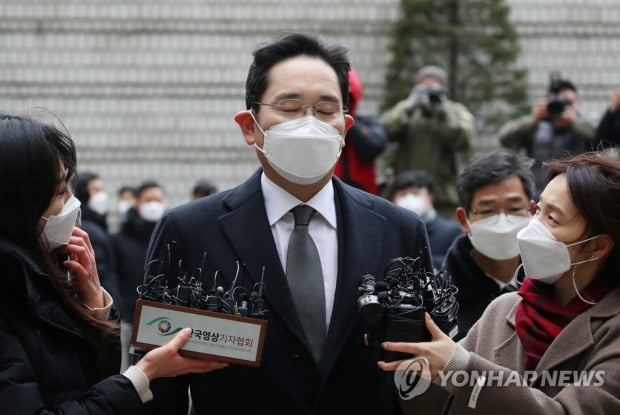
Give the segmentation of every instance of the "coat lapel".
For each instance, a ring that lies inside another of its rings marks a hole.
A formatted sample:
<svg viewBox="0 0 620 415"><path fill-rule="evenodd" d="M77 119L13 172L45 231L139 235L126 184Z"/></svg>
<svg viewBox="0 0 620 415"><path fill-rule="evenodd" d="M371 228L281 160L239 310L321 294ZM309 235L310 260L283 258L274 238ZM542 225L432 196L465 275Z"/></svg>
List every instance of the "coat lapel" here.
<svg viewBox="0 0 620 415"><path fill-rule="evenodd" d="M582 313L566 326L554 340L542 357L536 369L538 371L549 370L556 367L582 353L594 344L592 333L594 332L594 321L599 318L607 318L620 312L620 289L614 289L597 304L588 310Z"/></svg>
<svg viewBox="0 0 620 415"><path fill-rule="evenodd" d="M516 356L523 356L522 346L516 333L515 324L515 310L520 302L516 302L507 314L506 317L506 324L511 327L512 334L502 343L495 347L494 352L494 362L514 362ZM523 359L516 359L518 360L515 364L515 370L522 373L524 369L524 363Z"/></svg>
<svg viewBox="0 0 620 415"><path fill-rule="evenodd" d="M243 266L246 272L255 283L261 280L262 269L264 266L264 290L263 295L268 304L270 311L277 314L282 319L289 330L295 334L301 343L306 344L306 340L293 303L284 272L282 268L266 213L264 200L261 190L260 179L261 169L223 201L228 205L230 212L220 217L220 223L225 234L237 257L243 261Z"/></svg>
<svg viewBox="0 0 620 415"><path fill-rule="evenodd" d="M345 187L339 179L333 178L338 225L338 274L334 305L328 335L320 365L322 373L327 373L337 359L344 345L349 339L351 332L358 323L357 289L361 275L368 273L376 273L379 269L379 260L381 256L383 235L385 231L385 218L373 211L370 199L360 197Z"/></svg>

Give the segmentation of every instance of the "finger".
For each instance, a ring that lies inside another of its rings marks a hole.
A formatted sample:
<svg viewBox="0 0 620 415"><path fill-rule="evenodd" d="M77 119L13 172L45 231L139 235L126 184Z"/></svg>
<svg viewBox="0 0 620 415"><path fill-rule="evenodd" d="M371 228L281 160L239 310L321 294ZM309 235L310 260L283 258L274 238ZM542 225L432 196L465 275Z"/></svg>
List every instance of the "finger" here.
<svg viewBox="0 0 620 415"><path fill-rule="evenodd" d="M179 352L177 351L188 341L191 334L191 328L184 328L168 342L167 346L175 352Z"/></svg>
<svg viewBox="0 0 620 415"><path fill-rule="evenodd" d="M431 335L432 340L436 340L441 338L446 335L443 332L436 324L432 319L428 313L425 313L425 324Z"/></svg>
<svg viewBox="0 0 620 415"><path fill-rule="evenodd" d="M400 342L384 342L380 345L386 350L391 351L396 351L411 354L413 355L421 353L418 344L414 343Z"/></svg>
<svg viewBox="0 0 620 415"><path fill-rule="evenodd" d="M364 343L367 347L368 345L368 335L366 334L365 333L363 337Z"/></svg>
<svg viewBox="0 0 620 415"><path fill-rule="evenodd" d="M378 365L382 370L387 371L395 371L398 367L405 360L397 360L399 361L388 362L380 361L379 360Z"/></svg>

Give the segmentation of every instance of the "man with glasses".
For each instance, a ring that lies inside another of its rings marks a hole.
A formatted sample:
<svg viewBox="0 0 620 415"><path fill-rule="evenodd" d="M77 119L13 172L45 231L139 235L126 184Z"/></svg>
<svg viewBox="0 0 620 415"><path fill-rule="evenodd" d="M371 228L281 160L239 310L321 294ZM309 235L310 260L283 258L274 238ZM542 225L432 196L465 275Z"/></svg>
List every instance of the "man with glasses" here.
<svg viewBox="0 0 620 415"><path fill-rule="evenodd" d="M391 259L402 256L419 257L421 266L428 270L432 268L424 224L416 215L383 199L347 185L333 176L334 167L344 144L344 137L354 121L347 113L349 63L344 48L335 45L325 46L316 36L292 33L255 51L246 82L246 108L234 116L247 144L254 147L261 166L246 182L236 187L173 209L164 216L152 237L147 262L161 259L171 287L176 285L176 260L168 260L166 247L174 240L174 255L181 258L185 270L200 268L208 283L217 270L219 284L227 291L232 284L237 262L243 268L237 284L250 290L264 278L265 308L269 311L268 322L260 369L232 365L216 373L183 377L152 383L155 397L148 414L187 414L187 386L191 387L193 407L196 414L321 414L329 413L382 414L399 412L392 376L379 369L363 339L365 328L359 317L357 303L359 278L368 273L381 277Z"/></svg>
<svg viewBox="0 0 620 415"><path fill-rule="evenodd" d="M534 179L531 169L532 160L524 156L503 152L491 152L474 157L470 163L460 174L457 181L457 189L460 206L455 211L463 233L453 242L444 259L443 268L452 279L454 284L458 289L457 298L459 305L458 323L459 331L455 341L465 336L473 324L478 320L489 303L501 293L517 290L516 276L520 263L516 234L528 224L535 207L533 199Z"/></svg>

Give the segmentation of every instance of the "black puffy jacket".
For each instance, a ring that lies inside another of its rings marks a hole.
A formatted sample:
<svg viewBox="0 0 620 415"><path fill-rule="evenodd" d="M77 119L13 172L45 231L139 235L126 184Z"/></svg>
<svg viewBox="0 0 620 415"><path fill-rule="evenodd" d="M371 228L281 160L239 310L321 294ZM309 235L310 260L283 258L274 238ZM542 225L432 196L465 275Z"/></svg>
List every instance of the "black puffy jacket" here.
<svg viewBox="0 0 620 415"><path fill-rule="evenodd" d="M7 241L0 238L0 279L3 288L0 292L0 413L8 415L59 414L129 414L136 415L142 413L142 404L134 388L128 379L118 373L120 365L120 352L115 346L101 351L88 342L74 319L60 302L58 293L51 280L25 251Z"/></svg>

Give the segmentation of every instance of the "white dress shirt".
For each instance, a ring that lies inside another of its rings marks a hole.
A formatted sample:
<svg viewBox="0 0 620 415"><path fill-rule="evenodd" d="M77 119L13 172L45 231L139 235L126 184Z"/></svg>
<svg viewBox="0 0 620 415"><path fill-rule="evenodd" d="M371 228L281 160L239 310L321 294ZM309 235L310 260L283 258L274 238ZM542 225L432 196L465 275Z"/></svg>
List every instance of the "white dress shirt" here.
<svg viewBox="0 0 620 415"><path fill-rule="evenodd" d="M330 180L312 199L305 203L315 209L317 213L313 217L309 224L309 233L317 247L322 267L324 283L326 314L326 325L328 329L332 313L336 286L338 267L338 253L337 226L333 184ZM304 203L274 183L263 173L261 177L261 185L268 219L279 256L283 269L286 270L287 253L289 240L294 227L294 214L289 211L296 206Z"/></svg>

